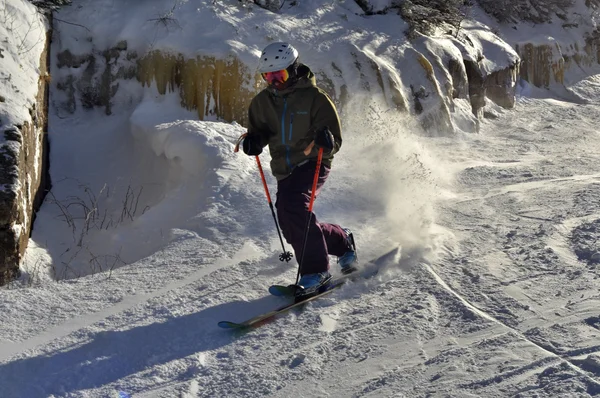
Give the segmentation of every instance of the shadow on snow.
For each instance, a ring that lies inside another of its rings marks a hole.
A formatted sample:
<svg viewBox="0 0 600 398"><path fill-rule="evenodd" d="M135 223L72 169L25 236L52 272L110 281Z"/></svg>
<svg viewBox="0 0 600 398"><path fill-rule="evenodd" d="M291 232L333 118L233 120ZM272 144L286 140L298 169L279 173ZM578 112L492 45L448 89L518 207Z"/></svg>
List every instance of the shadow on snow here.
<svg viewBox="0 0 600 398"><path fill-rule="evenodd" d="M88 341L80 345L76 343L68 347L51 353L23 359L19 359L0 365L0 389L2 397L9 398L26 397L30 398L45 397L52 394L61 395L76 391L100 387L139 372L149 371L147 377L153 377L154 366L163 364L201 352L218 349L231 343L240 336L218 328L216 323L220 320L240 321L252 314L256 315L281 305L282 298L268 296L252 301L240 301L225 303L188 315L172 318L160 323L153 323L121 331L110 331L93 334ZM199 364L195 357L187 363L188 371L177 371L185 379L193 377Z"/></svg>

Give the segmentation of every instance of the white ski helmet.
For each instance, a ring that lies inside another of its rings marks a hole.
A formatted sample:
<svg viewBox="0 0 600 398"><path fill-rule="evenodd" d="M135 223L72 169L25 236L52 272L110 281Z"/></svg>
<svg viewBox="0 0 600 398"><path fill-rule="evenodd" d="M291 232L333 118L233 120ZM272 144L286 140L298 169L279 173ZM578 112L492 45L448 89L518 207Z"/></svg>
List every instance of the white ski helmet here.
<svg viewBox="0 0 600 398"><path fill-rule="evenodd" d="M277 71L286 69L295 62L298 57L299 53L291 44L283 42L276 42L268 45L262 52L258 68L259 73L264 73Z"/></svg>

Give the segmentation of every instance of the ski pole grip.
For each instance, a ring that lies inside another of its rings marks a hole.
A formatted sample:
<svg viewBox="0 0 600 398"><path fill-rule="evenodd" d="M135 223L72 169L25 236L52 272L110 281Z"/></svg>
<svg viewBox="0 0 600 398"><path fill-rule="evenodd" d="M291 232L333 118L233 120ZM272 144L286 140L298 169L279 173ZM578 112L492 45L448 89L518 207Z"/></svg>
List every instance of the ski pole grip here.
<svg viewBox="0 0 600 398"><path fill-rule="evenodd" d="M243 133L238 139L234 148L234 153L237 153L239 151L239 147L244 138L249 134L247 133Z"/></svg>

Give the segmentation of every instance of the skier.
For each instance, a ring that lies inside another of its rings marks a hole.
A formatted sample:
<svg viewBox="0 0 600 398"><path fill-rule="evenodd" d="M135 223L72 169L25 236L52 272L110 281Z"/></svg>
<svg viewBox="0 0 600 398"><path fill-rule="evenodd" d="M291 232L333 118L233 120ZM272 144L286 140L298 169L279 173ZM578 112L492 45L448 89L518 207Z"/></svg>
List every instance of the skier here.
<svg viewBox="0 0 600 398"><path fill-rule="evenodd" d="M281 229L285 238L292 246L300 266L299 273L301 277L298 284L302 289L302 294L307 294L315 291L332 279L329 270L329 254L336 256L343 272L349 270L357 259L352 231L333 224L318 222L314 214L309 214L309 203L319 148L324 148L315 196L320 190L328 176L334 154L340 149L342 142L340 121L335 106L325 92L317 87L315 76L309 67L299 62L297 50L289 43L278 42L268 45L262 52L258 69L268 86L254 97L250 104L248 130L241 144L246 155L258 156L268 144L271 156L271 170L277 181L276 208ZM306 230L309 215L308 233Z"/></svg>

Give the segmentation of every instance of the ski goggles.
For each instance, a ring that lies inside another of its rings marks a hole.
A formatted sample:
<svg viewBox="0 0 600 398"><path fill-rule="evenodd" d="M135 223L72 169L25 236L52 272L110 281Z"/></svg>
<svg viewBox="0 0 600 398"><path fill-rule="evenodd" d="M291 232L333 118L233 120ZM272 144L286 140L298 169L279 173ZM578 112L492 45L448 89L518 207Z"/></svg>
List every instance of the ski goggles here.
<svg viewBox="0 0 600 398"><path fill-rule="evenodd" d="M269 84L273 84L274 82L278 82L282 83L286 82L289 78L289 74L286 68L278 71L261 73L262 76L265 81Z"/></svg>

